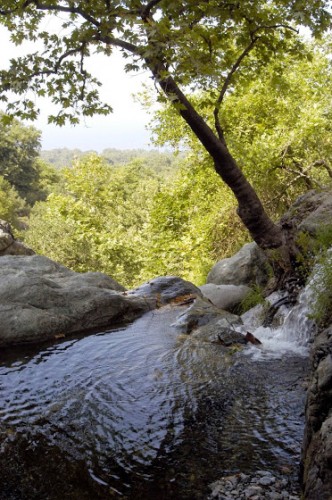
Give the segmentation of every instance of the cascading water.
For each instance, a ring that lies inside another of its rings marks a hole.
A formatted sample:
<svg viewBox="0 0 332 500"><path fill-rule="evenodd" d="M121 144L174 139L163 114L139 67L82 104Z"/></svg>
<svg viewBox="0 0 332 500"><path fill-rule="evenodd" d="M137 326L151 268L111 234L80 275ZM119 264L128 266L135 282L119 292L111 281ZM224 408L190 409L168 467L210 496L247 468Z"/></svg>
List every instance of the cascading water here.
<svg viewBox="0 0 332 500"><path fill-rule="evenodd" d="M304 290L300 293L297 304L290 308L286 306L281 306L274 321L274 325L266 327L262 326L263 306L259 306L251 310L242 317L244 325L240 329L241 331L250 330L262 343L262 347L259 349L252 347L245 352L249 355L252 355L255 360L270 358L280 358L291 353L304 356L308 355L308 346L313 335L315 327L315 322L310 318L312 301L314 292L312 286L313 280L311 280ZM268 298L268 302L271 304L277 303L280 298L280 294L275 293Z"/></svg>
<svg viewBox="0 0 332 500"><path fill-rule="evenodd" d="M61 450L61 460L75 465L81 478L86 470L92 484L90 498L181 499L199 499L207 497L209 483L228 473L241 472L251 473L258 469L281 471L287 467L295 482L302 438L305 391L302 384L307 368L306 351L312 323L307 317L310 289L302 293L298 306L290 310L283 308L279 327L265 328L257 325L257 310L244 315L245 328L251 331L264 343L261 348L247 347L241 352L229 355L220 345L181 335L171 326L181 308L167 308L149 313L128 327L82 338L72 338L47 347L3 353L0 362L0 431L2 435L0 493L1 500L26 498L26 491L29 486L29 498L64 499L62 488L27 483L29 476L29 463L20 453L21 469L16 471L9 459L18 446L18 439L24 438L26 454L32 448L43 475L45 452L52 462L52 449ZM87 498L84 481L75 485L66 498ZM53 468L59 467L59 458L54 458ZM26 475L21 473L26 466Z"/></svg>

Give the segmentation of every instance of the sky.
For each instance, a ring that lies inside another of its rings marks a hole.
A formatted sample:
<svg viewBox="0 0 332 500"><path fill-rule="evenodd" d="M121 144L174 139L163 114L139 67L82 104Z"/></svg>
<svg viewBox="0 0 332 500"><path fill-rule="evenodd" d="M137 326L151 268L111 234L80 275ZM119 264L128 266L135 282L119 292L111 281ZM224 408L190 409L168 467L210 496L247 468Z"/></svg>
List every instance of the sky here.
<svg viewBox="0 0 332 500"><path fill-rule="evenodd" d="M108 148L127 149L152 147L149 143L150 134L146 127L151 118L133 98L133 94L141 90L144 83L151 82L148 73L144 72L131 74L123 72L124 60L119 52L109 57L99 54L90 58L89 69L103 84L100 90L102 98L113 107L113 114L103 117L96 116L88 119L74 127L70 125L62 127L47 124L47 116L51 106L50 102L46 99L38 101L38 105L41 109L41 114L38 120L29 123L42 131L42 149L65 148L77 148L83 150L94 150L100 152L104 149ZM13 46L9 39L8 31L0 25L0 44L1 50L0 69L5 68L10 58L14 57L22 52L22 48ZM33 50L37 50L34 45Z"/></svg>

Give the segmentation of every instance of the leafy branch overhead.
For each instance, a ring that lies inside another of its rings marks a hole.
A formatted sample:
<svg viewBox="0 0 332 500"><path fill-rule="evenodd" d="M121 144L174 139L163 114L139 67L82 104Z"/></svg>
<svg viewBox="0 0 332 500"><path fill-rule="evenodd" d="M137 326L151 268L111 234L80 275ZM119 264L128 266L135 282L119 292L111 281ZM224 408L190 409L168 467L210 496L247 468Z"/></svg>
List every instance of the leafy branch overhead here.
<svg viewBox="0 0 332 500"><path fill-rule="evenodd" d="M238 202L238 214L253 239L264 249L281 249L280 270L291 269L294 255L290 255L289 243L292 239L269 218L257 194L227 147L220 118L220 113L225 94L246 81L256 79L269 60L291 51L301 54L304 50L296 31L301 26L307 27L316 36L330 28L329 0L280 0L276 1L244 0L240 2L213 0L166 0L143 2L136 0L97 0L93 2L77 0L18 0L8 1L2 2L0 20L11 31L13 43L22 43L26 39L34 41L38 38L44 43L44 52L28 55L11 62L11 67L0 74L0 88L3 100L7 99L2 92L10 90L20 95L22 105L19 109L19 101L7 103L9 110L25 118L37 116L34 101L29 94L29 89L38 94L47 93L60 108L59 115L51 116L50 120L61 125L66 121L77 122L78 116L110 112L110 105L101 102L98 91L99 82L85 69L85 59L96 50L110 55L116 47L128 58L127 71L142 67L149 70L165 97L175 108L213 160L215 169L222 180L230 187ZM198 90L205 91L212 104L214 121L205 119L192 103L189 95ZM53 15L55 32L44 29L45 19Z"/></svg>
<svg viewBox="0 0 332 500"><path fill-rule="evenodd" d="M9 0L1 2L0 22L9 29L13 43L24 46L26 40L42 42L44 49L12 60L9 69L0 71L0 100L6 103L8 112L25 119L35 119L38 112L35 96L49 95L59 110L58 114L50 116L50 121L62 125L67 121L77 123L80 116L89 116L95 114L107 114L112 111L111 104L101 102L98 90L100 83L85 67L85 61L93 53L97 51L110 55L115 47L119 48L128 59L127 71L144 67L150 69L164 91L181 108L187 104L174 86L172 79L189 92L198 89L209 90L211 102L215 104L215 129L222 138L219 113L225 93L240 80L254 76L270 57L285 50L299 50L299 43L293 35L299 24L310 27L316 34L325 29L330 21L325 2L286 1L278 2L244 1L239 2L156 0L145 2L134 0L119 1L101 0L92 2L72 1ZM19 95L17 100L10 100L7 91ZM46 24L45 19L51 15L53 24ZM255 51L255 59L249 56ZM295 41L289 46L291 37Z"/></svg>

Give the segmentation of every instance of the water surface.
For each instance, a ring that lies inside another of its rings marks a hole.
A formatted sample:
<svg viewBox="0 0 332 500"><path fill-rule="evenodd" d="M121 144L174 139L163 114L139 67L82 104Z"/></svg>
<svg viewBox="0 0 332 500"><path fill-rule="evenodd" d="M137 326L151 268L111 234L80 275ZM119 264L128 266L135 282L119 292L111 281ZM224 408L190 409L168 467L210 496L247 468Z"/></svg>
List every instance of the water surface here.
<svg viewBox="0 0 332 500"><path fill-rule="evenodd" d="M155 499L172 498L186 499L207 498L208 484L223 475L240 471L249 473L261 468L276 471L286 470L296 473L303 431L303 413L305 393L302 384L307 368L306 358L294 352L284 352L277 360L269 356L258 361L252 356L239 353L225 355L223 346L180 335L171 325L180 309L164 308L149 313L127 327L80 338L72 338L40 349L18 350L2 355L0 365L0 423L9 436L28 435L30 441L43 439L50 446L57 446L71 462L80 463L86 470L102 497ZM46 498L60 498L54 490Z"/></svg>

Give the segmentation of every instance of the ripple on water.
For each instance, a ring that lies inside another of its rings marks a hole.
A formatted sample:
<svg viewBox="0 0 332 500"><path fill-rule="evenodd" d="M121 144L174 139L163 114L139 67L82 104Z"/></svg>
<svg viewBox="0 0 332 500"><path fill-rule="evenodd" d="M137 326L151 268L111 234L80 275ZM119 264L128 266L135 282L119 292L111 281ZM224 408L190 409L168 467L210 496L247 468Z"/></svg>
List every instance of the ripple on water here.
<svg viewBox="0 0 332 500"><path fill-rule="evenodd" d="M134 478L136 483L140 481L139 491L146 491L141 498L151 498L141 483L168 484L167 491L185 498L194 498L199 488L203 491L207 483L227 471L242 470L246 471L265 466L274 467L293 460L299 451L303 424L300 410L303 404L304 392L296 382L306 369L304 359L295 357L296 362L290 364L272 360L259 363L240 355L225 359L219 346L177 337L177 332L169 326L173 322L176 312L167 309L147 314L128 327L83 338L67 340L20 359L3 360L0 364L0 421L21 430L28 429L33 433L41 434L73 456L85 460L93 476L120 492L127 491ZM195 487L191 485L193 476Z"/></svg>

